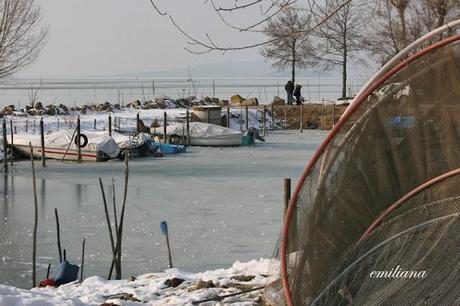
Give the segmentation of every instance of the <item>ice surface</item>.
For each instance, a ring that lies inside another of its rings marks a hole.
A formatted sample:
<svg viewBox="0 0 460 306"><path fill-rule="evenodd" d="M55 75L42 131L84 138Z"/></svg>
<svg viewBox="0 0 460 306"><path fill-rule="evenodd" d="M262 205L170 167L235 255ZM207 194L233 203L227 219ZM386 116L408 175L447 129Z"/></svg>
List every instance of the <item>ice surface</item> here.
<svg viewBox="0 0 460 306"><path fill-rule="evenodd" d="M248 147L215 148L193 147L185 154L160 158L141 158L130 161L130 177L123 245L123 276L137 275L148 272L164 270L167 265L164 238L161 234L159 225L161 220L168 220L174 266L193 272L226 267L238 260L242 261L271 256L281 228L283 201L283 178L290 177L295 182L315 149L324 138L325 133L307 130L303 134L297 131L269 133L267 142ZM111 259L108 235L98 183L98 176L104 180L109 204L112 198L109 185L113 175L117 190L116 199L119 206L122 195L123 175L123 163L117 160L104 163L85 163L81 165L48 160L46 169L36 162L39 212L38 239L38 279L44 279L48 263L56 265L58 256L53 208L58 208L60 217L62 246L66 249L68 260L80 264L81 240L86 237L85 275L97 275L107 277ZM33 207L30 161L15 162L12 175L0 178L0 259L0 283L27 288L31 286L31 259Z"/></svg>

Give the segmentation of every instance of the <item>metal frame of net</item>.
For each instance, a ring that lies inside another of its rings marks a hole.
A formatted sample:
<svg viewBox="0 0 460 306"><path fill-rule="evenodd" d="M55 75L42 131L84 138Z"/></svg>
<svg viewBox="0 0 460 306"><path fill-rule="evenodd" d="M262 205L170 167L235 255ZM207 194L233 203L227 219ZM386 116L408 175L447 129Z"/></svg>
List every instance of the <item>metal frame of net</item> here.
<svg viewBox="0 0 460 306"><path fill-rule="evenodd" d="M457 277L459 257L457 232L460 226L458 215L458 187L460 168L460 54L460 35L455 34L455 28L460 25L460 20L432 32L411 45L385 66L361 91L308 164L292 196L285 219L281 245L281 279L267 290L268 295L278 293L279 303L290 305L416 305L434 305L438 302L456 305L460 290ZM440 270L419 282L387 280L379 283L369 278L369 271L391 269L396 263L407 268L433 270L432 263ZM281 284L284 292L285 300L280 298ZM423 296L430 289L435 295Z"/></svg>

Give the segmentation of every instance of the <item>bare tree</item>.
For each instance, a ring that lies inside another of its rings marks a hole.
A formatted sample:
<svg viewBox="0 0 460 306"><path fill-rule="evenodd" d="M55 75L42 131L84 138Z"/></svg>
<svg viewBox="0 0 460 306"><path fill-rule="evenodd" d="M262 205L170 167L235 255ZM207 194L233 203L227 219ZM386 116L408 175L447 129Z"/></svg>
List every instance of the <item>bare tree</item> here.
<svg viewBox="0 0 460 306"><path fill-rule="evenodd" d="M286 8L298 2L298 0L206 0L204 5L211 5L214 11L223 23L230 29L242 33L264 33L263 29L269 21L273 19ZM192 53L200 54L214 51L227 52L260 47L274 43L280 38L260 40L251 44L225 43L215 41L211 34L205 31L203 38L197 38L186 30L175 20L173 16L166 11L160 8L156 0L150 0L155 12L161 16L167 15L172 23L184 36L187 40L187 45L186 50ZM329 11L325 11L322 19L315 19L315 22L311 24L309 28L305 28L302 33L307 34L311 33L328 19L339 11L353 0L336 0L341 4ZM243 13L250 17L248 24L234 24L231 17ZM307 8L307 3L312 2L316 4L316 0L304 0L305 8Z"/></svg>
<svg viewBox="0 0 460 306"><path fill-rule="evenodd" d="M347 99L347 94L348 66L350 60L356 57L357 52L362 50L361 42L363 38L364 28L368 21L363 12L367 7L368 3L358 1L354 1L346 4L318 28L317 35L320 40L317 48L322 51L321 58L325 69L329 70L337 67L341 67L342 81L341 99ZM318 19L324 19L327 12L333 11L344 2L338 0L325 1L322 6L311 6Z"/></svg>
<svg viewBox="0 0 460 306"><path fill-rule="evenodd" d="M36 58L43 45L48 32L46 28L40 25L42 17L41 11L36 0L0 0L0 79L8 76L22 68L32 63Z"/></svg>
<svg viewBox="0 0 460 306"><path fill-rule="evenodd" d="M374 17L367 28L366 36L363 40L363 46L371 55L376 56L382 65L410 43L426 33L448 22L456 19L460 17L460 4L458 0L422 0L418 1L410 0L381 0L378 4Z"/></svg>
<svg viewBox="0 0 460 306"><path fill-rule="evenodd" d="M291 69L291 81L295 83L296 68L305 68L315 63L315 54L314 49L310 41L310 35L304 34L304 30L310 28L311 16L304 13L304 11L294 7L287 7L273 19L267 23L263 30L268 37L271 43L262 47L261 54L268 60L272 62L272 66L278 70L283 71L287 69Z"/></svg>

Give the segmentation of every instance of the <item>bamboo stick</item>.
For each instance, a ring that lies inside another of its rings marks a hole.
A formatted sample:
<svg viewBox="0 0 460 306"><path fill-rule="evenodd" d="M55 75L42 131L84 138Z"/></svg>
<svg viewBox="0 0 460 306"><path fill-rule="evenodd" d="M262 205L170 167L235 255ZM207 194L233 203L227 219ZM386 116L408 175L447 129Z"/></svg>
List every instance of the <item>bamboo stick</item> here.
<svg viewBox="0 0 460 306"><path fill-rule="evenodd" d="M82 246L82 250L81 261L80 278L80 282L82 282L83 281L84 269L85 250L85 243L86 239L84 238L83 237Z"/></svg>
<svg viewBox="0 0 460 306"><path fill-rule="evenodd" d="M57 243L59 259L60 264L62 261L62 251L61 247L60 232L60 224L59 220L58 211L56 207L54 210L56 223L57 239Z"/></svg>
<svg viewBox="0 0 460 306"><path fill-rule="evenodd" d="M116 257L116 252L115 243L112 230L110 218L108 211L106 198L102 180L103 179L99 178L99 183L101 191L103 201L104 211L108 228L111 247L112 251L113 259L114 261ZM109 278L110 280L111 273L109 273Z"/></svg>
<svg viewBox="0 0 460 306"><path fill-rule="evenodd" d="M129 173L129 169L128 158L129 154L130 153L126 152L125 157L125 180L123 197L122 208L120 216L120 222L118 230L117 241L117 265L114 267L119 269L119 271L116 271L117 277L117 279L121 279L121 259L122 243L123 225L127 196L128 189Z"/></svg>
<svg viewBox="0 0 460 306"><path fill-rule="evenodd" d="M31 142L29 142L32 171L33 186L34 202L34 213L33 234L33 238L32 271L32 283L33 287L36 287L36 263L37 251L36 253L37 247L37 238L38 216L38 205L36 185L36 180L34 163L33 154L33 148Z"/></svg>

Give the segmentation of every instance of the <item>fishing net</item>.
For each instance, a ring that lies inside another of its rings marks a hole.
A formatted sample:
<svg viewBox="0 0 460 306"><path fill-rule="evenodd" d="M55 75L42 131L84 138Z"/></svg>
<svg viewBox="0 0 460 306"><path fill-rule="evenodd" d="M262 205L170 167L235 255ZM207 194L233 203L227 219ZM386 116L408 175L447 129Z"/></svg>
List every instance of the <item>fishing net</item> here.
<svg viewBox="0 0 460 306"><path fill-rule="evenodd" d="M456 176L440 181L410 198L399 208L394 210L370 236L358 243L364 232L384 210L423 183L460 167L460 44L453 42L418 57L389 78L370 95L351 116L325 149L302 186L290 223L286 256L289 286L294 305L452 305L460 303L459 261L459 212L460 178ZM371 271L390 271L398 266L411 270L428 272L425 279L370 279ZM267 294L282 305L281 288L279 281L267 289Z"/></svg>

